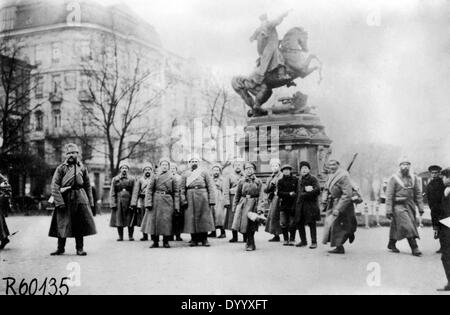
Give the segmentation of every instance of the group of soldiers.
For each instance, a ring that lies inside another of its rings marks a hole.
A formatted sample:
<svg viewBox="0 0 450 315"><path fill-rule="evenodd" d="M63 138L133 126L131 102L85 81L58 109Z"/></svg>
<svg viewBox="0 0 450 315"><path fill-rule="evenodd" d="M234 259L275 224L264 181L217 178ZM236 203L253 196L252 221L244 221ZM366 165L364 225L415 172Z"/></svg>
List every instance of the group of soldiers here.
<svg viewBox="0 0 450 315"><path fill-rule="evenodd" d="M311 238L310 250L318 248L317 222L321 220L321 210L325 212L323 244L331 243L331 254L345 254L345 242L354 243L357 226L355 206L359 197L348 172L341 167L338 159L330 158L327 166L329 174L325 187L321 188L318 179L311 175L311 166L307 161L300 162L300 177L294 176L292 165L282 165L279 159L270 160L272 172L265 185L255 175L256 167L254 163L236 160L231 163L233 170L228 176L223 175L222 165L215 165L208 171L201 168L199 158L194 156L188 159L188 169L180 175L176 164L164 157L155 168L150 162L143 167L142 176L136 179L130 175L130 164L121 162L119 175L112 179L110 194L111 220L110 226L117 229L120 242L124 241L124 228L128 229L129 240L134 242L134 229L139 226L143 234L142 241L152 240L151 248L158 248L162 239L164 248L170 248L170 241L182 241L181 234L191 234L190 247L200 246L209 247L208 237L226 238L226 230L232 230L231 243L238 243L239 232L243 237L248 252L256 250L255 235L261 223L265 223L265 231L274 236L269 242L280 242L282 234L284 246L304 247L308 245L305 226L309 226ZM66 238L75 238L77 255L85 256L83 237L97 233L93 215L94 202L88 170L80 160L78 146L69 143L66 147L66 160L56 169L52 182L52 195L55 205L49 233L50 237L58 238L58 248L51 255L56 256L65 254ZM416 206L421 216L424 212L424 206L421 180L412 173L410 159L402 158L399 162L399 171L390 178L386 192L386 215L391 221L388 249L396 254L400 252L396 246L399 241L407 238L414 256L422 256L417 243L418 238ZM440 240L443 265L449 282L443 290L450 291L450 184L450 169L443 170L438 166L430 166L431 179L426 192L431 210L435 238ZM11 189L5 177L0 176L0 191L2 203L0 215L0 250L9 243L9 233L5 220L3 200L10 200ZM270 211L265 216L264 205L267 199ZM297 230L300 236L300 242L295 244Z"/></svg>

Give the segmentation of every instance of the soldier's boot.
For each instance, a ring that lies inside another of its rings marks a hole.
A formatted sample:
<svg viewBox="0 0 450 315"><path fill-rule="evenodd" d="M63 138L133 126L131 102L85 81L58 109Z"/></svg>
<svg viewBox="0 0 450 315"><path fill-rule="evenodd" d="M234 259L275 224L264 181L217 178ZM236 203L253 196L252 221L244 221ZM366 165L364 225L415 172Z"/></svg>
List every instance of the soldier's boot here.
<svg viewBox="0 0 450 315"><path fill-rule="evenodd" d="M396 246L396 240L392 240L392 238L389 242L388 247L387 247L391 252L396 253L400 253L400 251Z"/></svg>
<svg viewBox="0 0 450 315"><path fill-rule="evenodd" d="M280 242L280 236L278 235L274 235L274 237L273 238L268 241L270 242Z"/></svg>
<svg viewBox="0 0 450 315"><path fill-rule="evenodd" d="M143 237L139 240L141 241L145 242L143 241L148 241L149 239L148 238L148 234L144 233L143 232Z"/></svg>
<svg viewBox="0 0 450 315"><path fill-rule="evenodd" d="M208 237L212 238L216 238L217 236L217 235L216 231L211 232L208 236Z"/></svg>
<svg viewBox="0 0 450 315"><path fill-rule="evenodd" d="M129 241L134 241L134 227L129 227L128 230Z"/></svg>
<svg viewBox="0 0 450 315"><path fill-rule="evenodd" d="M166 248L171 248L169 243L170 237L164 236L163 239L163 247Z"/></svg>
<svg viewBox="0 0 450 315"><path fill-rule="evenodd" d="M159 236L153 235L151 236L153 243L150 247L151 248L159 248Z"/></svg>
<svg viewBox="0 0 450 315"><path fill-rule="evenodd" d="M412 255L418 257L422 256L422 252L419 249L415 238L409 238L408 241L412 251Z"/></svg>
<svg viewBox="0 0 450 315"><path fill-rule="evenodd" d="M124 231L123 227L118 227L117 229L119 237L117 240L118 242L122 242L124 239Z"/></svg>
<svg viewBox="0 0 450 315"><path fill-rule="evenodd" d="M0 246L0 250L3 250L5 247L10 241L8 238L6 238L2 240Z"/></svg>
<svg viewBox="0 0 450 315"><path fill-rule="evenodd" d="M228 242L232 243L234 243L238 242L238 232L234 230L232 232L232 239Z"/></svg>
<svg viewBox="0 0 450 315"><path fill-rule="evenodd" d="M208 241L208 237L207 233L202 233L200 237L201 241L203 247L209 247L211 246L209 242Z"/></svg>
<svg viewBox="0 0 450 315"><path fill-rule="evenodd" d="M182 237L181 239L181 234L176 234L176 241L179 242L183 241Z"/></svg>
<svg viewBox="0 0 450 315"><path fill-rule="evenodd" d="M256 249L254 237L254 232L252 233L248 233L246 234L247 240L246 247L246 251L255 251Z"/></svg>
<svg viewBox="0 0 450 315"><path fill-rule="evenodd" d="M66 239L64 238L58 238L58 247L56 251L50 254L52 256L59 256L64 254L65 252Z"/></svg>
<svg viewBox="0 0 450 315"><path fill-rule="evenodd" d="M83 250L84 248L84 241L83 237L77 237L75 238L76 242L76 247L77 255L80 256L87 256L87 253Z"/></svg>
<svg viewBox="0 0 450 315"><path fill-rule="evenodd" d="M248 240L248 235L247 234L243 234L243 241L245 244Z"/></svg>
<svg viewBox="0 0 450 315"><path fill-rule="evenodd" d="M284 243L283 241L283 246L290 246L289 234L287 230L288 229L283 229L283 237Z"/></svg>
<svg viewBox="0 0 450 315"><path fill-rule="evenodd" d="M293 247L294 246L296 238L296 230L291 229L289 233L290 237L290 244L291 242Z"/></svg>
<svg viewBox="0 0 450 315"><path fill-rule="evenodd" d="M339 246L337 247L333 250L332 250L327 253L334 254L345 254L345 250L343 246Z"/></svg>
<svg viewBox="0 0 450 315"><path fill-rule="evenodd" d="M198 236L197 234L191 234L191 238L192 238L190 242L190 246L193 247L199 246L198 245L198 241L199 243Z"/></svg>
<svg viewBox="0 0 450 315"><path fill-rule="evenodd" d="M222 227L218 227L220 228L220 232L221 232L219 236L217 237L220 239L226 238L226 233L224 228Z"/></svg>

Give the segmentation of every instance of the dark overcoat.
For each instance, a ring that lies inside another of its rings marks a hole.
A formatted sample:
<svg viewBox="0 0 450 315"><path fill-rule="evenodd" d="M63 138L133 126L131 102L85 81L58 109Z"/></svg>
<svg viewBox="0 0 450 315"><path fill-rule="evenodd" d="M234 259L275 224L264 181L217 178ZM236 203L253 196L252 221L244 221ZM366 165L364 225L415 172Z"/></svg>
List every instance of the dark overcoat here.
<svg viewBox="0 0 450 315"><path fill-rule="evenodd" d="M309 174L305 176L302 176L299 180L298 190L295 211L295 223L298 224L302 223L303 224L308 225L321 220L319 201L319 197L321 192L321 188L318 179L313 176ZM305 188L309 186L313 187L313 191L307 192Z"/></svg>
<svg viewBox="0 0 450 315"><path fill-rule="evenodd" d="M438 178L430 181L426 189L426 193L428 201L429 206L431 210L432 223L434 227L439 227L439 219L442 209L442 201L445 188L442 178Z"/></svg>
<svg viewBox="0 0 450 315"><path fill-rule="evenodd" d="M131 176L123 177L120 175L115 177L112 181L110 192L110 206L113 210L111 214L110 227L131 227L136 225L136 222L133 222L133 216L134 214L131 208L131 200L134 187L135 181Z"/></svg>
<svg viewBox="0 0 450 315"><path fill-rule="evenodd" d="M56 169L52 181L52 195L54 199L55 207L52 218L49 234L50 237L61 238L71 238L82 237L96 234L96 228L92 212L92 208L94 204L89 176L87 168L79 162L75 165L65 162Z"/></svg>

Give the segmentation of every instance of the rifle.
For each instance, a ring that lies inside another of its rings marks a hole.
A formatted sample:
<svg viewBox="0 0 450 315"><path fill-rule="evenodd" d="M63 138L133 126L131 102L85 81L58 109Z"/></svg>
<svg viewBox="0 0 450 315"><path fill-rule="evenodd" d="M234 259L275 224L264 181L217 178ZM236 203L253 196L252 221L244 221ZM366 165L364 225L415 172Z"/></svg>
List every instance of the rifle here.
<svg viewBox="0 0 450 315"><path fill-rule="evenodd" d="M352 160L347 168L347 170L349 173L351 169L356 160L357 156L358 158L359 153L355 153Z"/></svg>

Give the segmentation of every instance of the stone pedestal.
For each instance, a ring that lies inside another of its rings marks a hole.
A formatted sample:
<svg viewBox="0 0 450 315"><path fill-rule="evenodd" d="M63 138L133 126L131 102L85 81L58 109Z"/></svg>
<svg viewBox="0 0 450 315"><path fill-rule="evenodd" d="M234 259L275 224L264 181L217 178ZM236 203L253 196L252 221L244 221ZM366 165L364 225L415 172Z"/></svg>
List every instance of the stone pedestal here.
<svg viewBox="0 0 450 315"><path fill-rule="evenodd" d="M319 177L322 182L325 180L324 171L324 166L331 152L331 139L326 135L324 126L317 115L309 113L287 113L283 114L270 114L266 116L250 118L245 129L245 137L240 140L238 145L247 160L257 163L257 176L268 176L271 174L270 163L270 158L279 158L283 164L289 164L294 168L294 172L298 174L300 170L299 165L301 161L308 161L312 167L312 174Z"/></svg>

